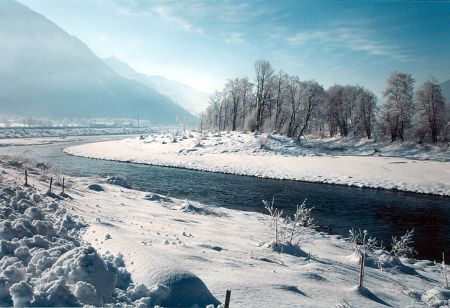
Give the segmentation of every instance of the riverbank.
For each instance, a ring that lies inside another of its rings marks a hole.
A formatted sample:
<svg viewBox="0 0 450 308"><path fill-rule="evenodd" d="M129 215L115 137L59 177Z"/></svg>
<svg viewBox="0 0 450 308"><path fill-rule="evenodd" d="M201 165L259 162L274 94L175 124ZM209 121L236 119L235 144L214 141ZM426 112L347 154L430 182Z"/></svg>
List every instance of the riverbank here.
<svg viewBox="0 0 450 308"><path fill-rule="evenodd" d="M232 290L232 307L266 306L270 303L279 307L330 307L347 303L353 307L371 307L387 305L398 307L438 304L443 305L448 303L448 294L442 287L442 277L433 262L402 259L397 263L378 257L367 263L365 282L365 290L356 288L359 267L350 244L342 238L307 229L307 239L300 249L285 250L281 253L273 250L266 229L267 215L206 206L202 204L134 190L111 184L96 179L66 177L66 197L62 199L47 196L48 178L51 174L34 166L29 179L32 190L44 200L41 206L55 203L68 214L84 222L80 229L80 240L91 245L102 254L110 253L121 257L136 284L143 284L150 288L157 283L169 283L176 273L183 273L187 269L204 282L215 298L223 300L226 289ZM11 168L9 163L3 163L0 173L1 185L5 187L21 187L23 179L23 170L19 167ZM190 286L197 286L198 280L190 277L178 292L188 289L191 298L198 298ZM379 269L374 260L386 260L382 264L383 270ZM54 188L55 195L59 194L61 188L57 184ZM152 292L156 300L164 290L159 288L160 293ZM150 294L142 288L144 294Z"/></svg>
<svg viewBox="0 0 450 308"><path fill-rule="evenodd" d="M143 138L139 137L122 140L87 144L66 148L65 153L91 158L165 166L276 179L284 179L361 187L376 188L446 196L450 196L450 151L444 148L425 146L414 146L410 144L389 144L382 147L368 140L357 143L344 140L324 141L320 143L316 140L300 143L281 136L258 136L254 134L228 133L223 132L214 134L182 133L153 134Z"/></svg>

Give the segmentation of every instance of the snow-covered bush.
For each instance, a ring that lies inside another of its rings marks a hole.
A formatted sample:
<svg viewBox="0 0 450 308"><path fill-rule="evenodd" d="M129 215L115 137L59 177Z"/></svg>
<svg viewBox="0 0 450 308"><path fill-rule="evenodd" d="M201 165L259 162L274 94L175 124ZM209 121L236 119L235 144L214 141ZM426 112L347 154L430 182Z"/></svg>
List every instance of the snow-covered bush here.
<svg viewBox="0 0 450 308"><path fill-rule="evenodd" d="M306 241L305 234L306 229L308 228L310 229L315 227L314 220L311 216L311 212L313 208L308 208L306 205L306 198L301 205L297 205L297 209L292 218L290 216L286 217L286 227L287 239L288 243L292 244L297 246Z"/></svg>
<svg viewBox="0 0 450 308"><path fill-rule="evenodd" d="M407 231L405 235L404 235L399 238L396 237L392 237L392 243L391 254L395 257L412 257L417 254L417 253L413 246L414 242L413 241L414 229L410 229L412 230Z"/></svg>
<svg viewBox="0 0 450 308"><path fill-rule="evenodd" d="M362 231L360 229L356 230L351 228L349 231L349 242L352 244L353 252L359 256L366 256L379 247L377 243L377 239L375 237L369 236L367 229Z"/></svg>
<svg viewBox="0 0 450 308"><path fill-rule="evenodd" d="M443 280L443 284L444 288L449 288L449 275L446 264L445 263L445 255L443 251L442 256L442 263L437 263L435 260L435 265L440 273L441 273Z"/></svg>
<svg viewBox="0 0 450 308"><path fill-rule="evenodd" d="M123 187L124 188L130 189L131 187L129 180L120 176L108 176L106 180L107 183Z"/></svg>
<svg viewBox="0 0 450 308"><path fill-rule="evenodd" d="M267 200L262 200L265 208L269 213L270 217L267 225L269 234L273 241L275 246L277 246L283 242L285 238L284 220L282 216L283 211L279 209L274 207L274 198L270 204Z"/></svg>
<svg viewBox="0 0 450 308"><path fill-rule="evenodd" d="M202 145L202 137L200 136L196 137L193 138L194 143L194 147L201 147Z"/></svg>
<svg viewBox="0 0 450 308"><path fill-rule="evenodd" d="M360 229L357 231L352 228L349 232L349 240L352 245L352 247L356 256L359 257L360 268L359 277L359 282L358 287L361 288L363 287L363 279L364 275L365 261L366 257L376 249L379 248L377 242L376 238L369 235L367 230L361 231Z"/></svg>
<svg viewBox="0 0 450 308"><path fill-rule="evenodd" d="M267 145L268 140L266 135L262 135L258 136L256 140L256 144L259 149L264 149L268 146Z"/></svg>
<svg viewBox="0 0 450 308"><path fill-rule="evenodd" d="M314 220L311 216L312 208L308 208L306 205L306 200L304 200L302 204L298 205L295 213L291 216L283 217L283 210L274 207L274 198L271 203L263 199L263 203L270 216L268 224L268 232L275 246L286 244L292 246L298 246L307 241L306 234L307 229L314 228Z"/></svg>
<svg viewBox="0 0 450 308"><path fill-rule="evenodd" d="M245 131L249 131L252 132L256 130L257 118L257 113L256 109L253 109L245 119L244 123L244 127Z"/></svg>

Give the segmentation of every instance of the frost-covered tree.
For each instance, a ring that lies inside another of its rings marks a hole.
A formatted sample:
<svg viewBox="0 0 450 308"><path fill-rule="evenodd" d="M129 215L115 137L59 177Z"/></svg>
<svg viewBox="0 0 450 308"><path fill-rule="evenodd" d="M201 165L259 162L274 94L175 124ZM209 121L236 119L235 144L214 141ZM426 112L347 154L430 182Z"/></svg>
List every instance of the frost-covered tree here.
<svg viewBox="0 0 450 308"><path fill-rule="evenodd" d="M387 81L387 86L384 95L385 101L381 108L380 120L380 124L382 131L390 135L391 141L399 140L404 141L406 131L410 126L413 113L413 88L414 80L410 74L398 72L393 72Z"/></svg>
<svg viewBox="0 0 450 308"><path fill-rule="evenodd" d="M253 107L252 104L253 100L253 85L246 76L245 78L239 78L239 92L241 99L242 104L240 117L241 129L244 129L244 126L245 120L247 116L250 112Z"/></svg>
<svg viewBox="0 0 450 308"><path fill-rule="evenodd" d="M445 113L446 109L445 102L439 82L433 78L432 79L425 81L419 88L416 93L416 105L415 103L416 114L414 124L416 132L424 132L431 137L432 142L436 143L439 137L444 131L446 120L446 115Z"/></svg>
<svg viewBox="0 0 450 308"><path fill-rule="evenodd" d="M233 131L237 129L238 119L238 112L240 108L241 102L242 97L241 96L239 84L239 78L234 78L236 79L229 79L226 84L224 90L224 92L228 99L229 99L231 108L230 107L231 124L231 128Z"/></svg>
<svg viewBox="0 0 450 308"><path fill-rule="evenodd" d="M376 102L376 97L371 91L366 89L363 87L358 86L355 88L356 94L356 103L354 107L355 109L353 113L353 128L355 136L364 136L370 139L372 138L373 130L375 123L375 114L377 109Z"/></svg>
<svg viewBox="0 0 450 308"><path fill-rule="evenodd" d="M318 82L313 80L309 80L301 83L300 100L300 110L299 114L300 120L300 126L297 132L297 139L300 139L309 127L313 120L318 114L319 107L323 105L326 101L327 96L324 89Z"/></svg>
<svg viewBox="0 0 450 308"><path fill-rule="evenodd" d="M273 107L273 129L279 133L283 128L287 119L285 109L286 105L287 85L289 80L289 76L283 72L279 72L277 76L273 80L272 87L273 85L273 102L274 100Z"/></svg>
<svg viewBox="0 0 450 308"><path fill-rule="evenodd" d="M273 89L272 84L274 76L274 71L271 65L268 61L264 60L258 60L255 64L255 73L256 75L255 79L256 91L255 95L256 115L256 130L260 131L262 129L264 120L264 115L271 99L272 92L271 90Z"/></svg>
<svg viewBox="0 0 450 308"><path fill-rule="evenodd" d="M339 131L340 135L344 137L348 135L350 130L351 118L351 114L353 103L352 96L352 90L349 86L335 85L331 87L327 90L328 98L328 108L327 113L329 125L330 133L331 138Z"/></svg>
<svg viewBox="0 0 450 308"><path fill-rule="evenodd" d="M289 106L289 118L287 126L287 135L291 137L294 136L300 124L299 118L299 114L301 106L301 86L302 88L301 82L297 76L293 76L289 78L287 87L287 91Z"/></svg>

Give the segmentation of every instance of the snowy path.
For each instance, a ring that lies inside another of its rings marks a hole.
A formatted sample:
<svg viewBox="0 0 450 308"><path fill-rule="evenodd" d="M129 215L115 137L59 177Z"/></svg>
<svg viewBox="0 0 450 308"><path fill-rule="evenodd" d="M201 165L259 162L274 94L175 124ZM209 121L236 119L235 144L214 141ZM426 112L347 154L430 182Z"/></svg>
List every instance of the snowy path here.
<svg viewBox="0 0 450 308"><path fill-rule="evenodd" d="M256 137L249 134L230 134L226 136L204 138L194 137L177 139L173 137L161 135L151 136L146 139L132 138L125 140L86 144L70 147L64 150L69 154L93 158L157 165L252 176L346 185L361 187L380 188L439 195L450 196L450 162L419 160L391 157L368 156L318 155L309 149L284 144L266 149L260 149Z"/></svg>

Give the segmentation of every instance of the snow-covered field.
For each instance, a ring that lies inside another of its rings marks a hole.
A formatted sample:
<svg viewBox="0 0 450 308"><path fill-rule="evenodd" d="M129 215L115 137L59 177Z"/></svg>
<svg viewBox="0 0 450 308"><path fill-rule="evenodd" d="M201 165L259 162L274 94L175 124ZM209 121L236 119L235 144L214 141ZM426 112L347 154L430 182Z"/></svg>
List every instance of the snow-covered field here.
<svg viewBox="0 0 450 308"><path fill-rule="evenodd" d="M264 135L260 136L250 133L223 132L214 134L184 133L172 133L148 135L144 138L135 137L123 140L87 144L70 147L64 150L69 154L93 158L149 164L262 177L348 185L360 187L381 188L439 195L450 196L450 150L446 147L419 145L408 143L375 143L370 140L333 139L329 140L315 139L299 142L277 135Z"/></svg>
<svg viewBox="0 0 450 308"><path fill-rule="evenodd" d="M54 195L46 194L50 172L29 162L24 166L16 161L4 161L0 168L0 238L0 292L1 306L14 305L64 306L78 304L132 304L146 306L160 303L166 306L201 304L223 302L226 289L232 290L231 307L374 307L386 305L395 307L444 306L449 304L450 291L442 288L443 278L438 268L431 261L418 261L402 258L396 261L381 252L368 259L363 289L356 288L359 266L350 244L342 238L307 229L306 235L307 242L296 248L287 249L280 253L271 248L266 226L268 215L223 209L128 189L111 183L124 184L114 179L109 183L87 178L66 178L66 196L59 196L62 187L54 186ZM23 166L29 170L29 187L23 187ZM381 260L382 270L375 262Z"/></svg>
<svg viewBox="0 0 450 308"><path fill-rule="evenodd" d="M53 137L82 136L116 135L127 135L144 134L154 132L156 128L146 127L63 127L41 128L0 128L0 139L15 138L30 138Z"/></svg>

